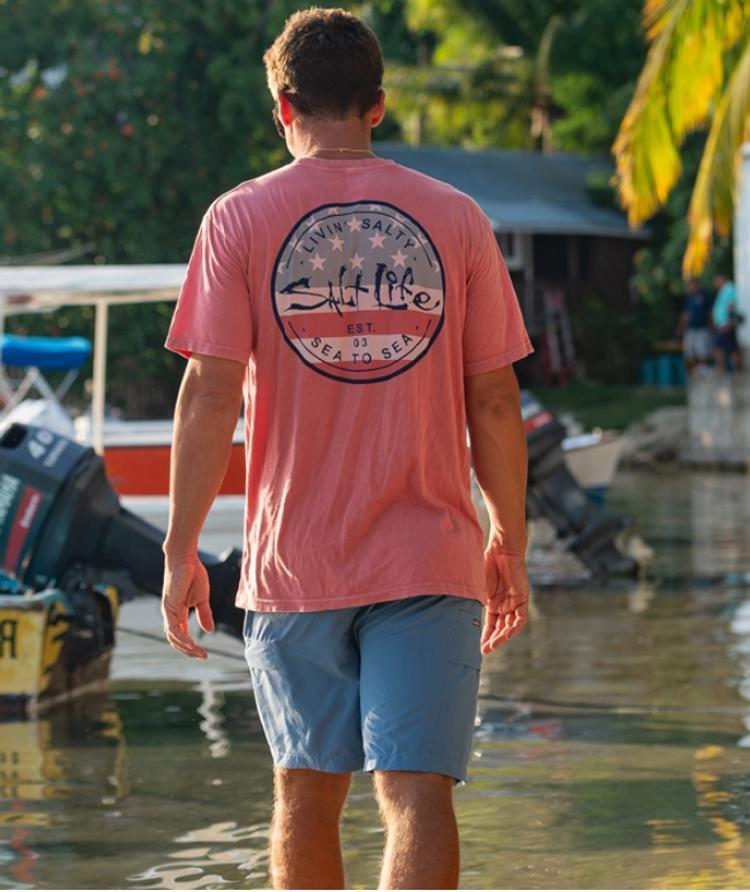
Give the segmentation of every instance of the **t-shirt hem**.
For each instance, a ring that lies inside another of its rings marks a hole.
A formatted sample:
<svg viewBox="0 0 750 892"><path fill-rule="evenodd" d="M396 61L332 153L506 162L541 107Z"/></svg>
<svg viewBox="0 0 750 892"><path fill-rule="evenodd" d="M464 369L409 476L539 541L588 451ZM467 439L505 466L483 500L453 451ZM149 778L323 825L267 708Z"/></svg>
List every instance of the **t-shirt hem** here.
<svg viewBox="0 0 750 892"><path fill-rule="evenodd" d="M248 595L240 589L235 600L235 606L241 609L255 610L261 612L310 612L329 609L337 609L353 607L423 595L451 595L480 601L484 605L487 601L487 595L483 589L463 583L449 582L420 582L403 586L395 587L373 592L362 593L333 598L306 598L302 601L287 601L276 598L264 598Z"/></svg>
<svg viewBox="0 0 750 892"><path fill-rule="evenodd" d="M504 367L527 356L533 352L533 348L529 340L526 339L513 347L507 350L502 353L486 359L470 362L464 364L464 375L472 375Z"/></svg>
<svg viewBox="0 0 750 892"><path fill-rule="evenodd" d="M219 345L199 339L179 337L168 337L164 344L166 348L189 359L194 352L220 358L235 360L247 364L251 355L243 349L224 345Z"/></svg>

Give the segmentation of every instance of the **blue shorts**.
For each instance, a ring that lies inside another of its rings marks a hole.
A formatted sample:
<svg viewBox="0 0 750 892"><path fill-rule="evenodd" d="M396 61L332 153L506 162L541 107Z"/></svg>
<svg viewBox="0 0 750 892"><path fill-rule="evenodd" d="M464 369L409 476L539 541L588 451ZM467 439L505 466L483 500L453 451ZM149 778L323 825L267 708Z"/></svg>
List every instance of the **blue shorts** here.
<svg viewBox="0 0 750 892"><path fill-rule="evenodd" d="M738 352L739 347L736 327L732 327L724 331L717 331L715 337L715 344L716 348L721 350L725 353L729 354Z"/></svg>
<svg viewBox="0 0 750 892"><path fill-rule="evenodd" d="M466 781L476 715L481 654L480 647L482 606L479 601L451 595L429 595L377 603L364 606L308 612L246 612L244 631L246 657L251 673L258 713L276 766L334 772L396 770L435 772L452 777L456 783Z"/></svg>

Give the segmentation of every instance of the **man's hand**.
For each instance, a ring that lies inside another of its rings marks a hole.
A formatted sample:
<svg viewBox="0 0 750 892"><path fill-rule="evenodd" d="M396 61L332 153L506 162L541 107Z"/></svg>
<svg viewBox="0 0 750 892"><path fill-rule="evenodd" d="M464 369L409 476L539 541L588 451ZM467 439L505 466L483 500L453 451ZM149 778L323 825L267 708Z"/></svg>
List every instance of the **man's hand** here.
<svg viewBox="0 0 750 892"><path fill-rule="evenodd" d="M196 555L192 558L175 561L166 560L162 598L162 611L165 635L171 646L185 655L201 659L207 659L208 653L194 641L188 630L189 611L194 608L197 614L199 626L205 633L215 630L209 602L209 583L207 571Z"/></svg>
<svg viewBox="0 0 750 892"><path fill-rule="evenodd" d="M200 532L226 473L242 400L242 389L246 366L243 362L193 353L187 364L177 401L170 461L170 492L169 521L162 549L165 556L165 566L162 605L165 635L174 648L191 657L207 659L207 652L193 641L188 631L188 621L191 608L196 610L200 627L206 632L213 631L214 625L209 603L209 582L206 570L198 558L197 548Z"/></svg>
<svg viewBox="0 0 750 892"><path fill-rule="evenodd" d="M491 533L489 545L485 552L486 583L487 587L486 621L481 640L481 652L486 655L520 632L528 615L528 586L524 558L527 538L525 508L528 463L525 432L520 403L520 391L511 365L494 370L465 377L465 396L473 466L488 511Z"/></svg>
<svg viewBox="0 0 750 892"><path fill-rule="evenodd" d="M485 656L514 637L523 629L528 618L529 585L524 557L520 555L505 555L490 548L485 554L485 562L488 599L486 606L485 626L481 638L481 652Z"/></svg>

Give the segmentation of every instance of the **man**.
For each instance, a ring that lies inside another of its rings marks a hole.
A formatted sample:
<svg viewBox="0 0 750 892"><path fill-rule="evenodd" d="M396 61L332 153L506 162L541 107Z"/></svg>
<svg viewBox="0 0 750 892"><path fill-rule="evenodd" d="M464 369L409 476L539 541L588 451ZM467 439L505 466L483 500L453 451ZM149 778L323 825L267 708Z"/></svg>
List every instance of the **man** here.
<svg viewBox="0 0 750 892"><path fill-rule="evenodd" d="M678 335L682 335L683 341L683 353L686 369L691 370L697 366L704 369L712 355L711 304L709 299L703 290L698 279L691 276L686 283L686 294L684 300L684 307L678 328Z"/></svg>
<svg viewBox="0 0 750 892"><path fill-rule="evenodd" d="M212 630L206 575L196 553L199 532L223 477L244 392L248 480L242 577L236 604L246 610L245 639L257 708L275 763L275 799L271 833L271 875L275 888L340 888L345 885L338 824L354 769L371 771L387 834L380 885L386 888L457 888L459 856L452 787L465 780L474 724L481 657L517 635L527 621L528 587L524 564L526 455L517 384L510 364L531 352L508 274L489 223L474 201L447 185L379 157L371 149L371 130L384 118L383 61L376 37L362 21L341 9L312 9L294 14L265 57L276 123L294 160L217 198L204 217L165 345L189 358L176 408L163 604L166 635L175 648L192 657L207 657L188 632L188 612L195 608L202 629ZM470 495L467 420L475 469L487 503L493 529L487 552Z"/></svg>
<svg viewBox="0 0 750 892"><path fill-rule="evenodd" d="M731 360L731 371L739 371L742 367L741 355L737 335L737 327L740 321L737 305L736 289L734 284L724 273L719 273L714 278L714 284L717 290L712 312L713 323L716 330L715 343L715 349L717 368L722 372L727 369L727 360Z"/></svg>

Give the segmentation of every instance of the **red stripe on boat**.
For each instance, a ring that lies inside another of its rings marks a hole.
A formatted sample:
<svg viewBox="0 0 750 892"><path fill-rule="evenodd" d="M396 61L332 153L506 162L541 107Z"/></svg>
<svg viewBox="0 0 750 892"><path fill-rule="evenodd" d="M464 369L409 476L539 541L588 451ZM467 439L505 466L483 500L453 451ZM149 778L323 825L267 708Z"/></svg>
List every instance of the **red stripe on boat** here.
<svg viewBox="0 0 750 892"><path fill-rule="evenodd" d="M21 552L36 514L42 502L42 493L33 487L25 486L9 537L4 560L4 565L7 570L12 571L16 569Z"/></svg>
<svg viewBox="0 0 750 892"><path fill-rule="evenodd" d="M105 445L103 457L108 478L119 495L150 495L167 496L169 491L170 446L166 445L160 446L117 446L109 447ZM233 443L227 470L219 491L220 495L242 495L245 491L245 466L244 443Z"/></svg>

